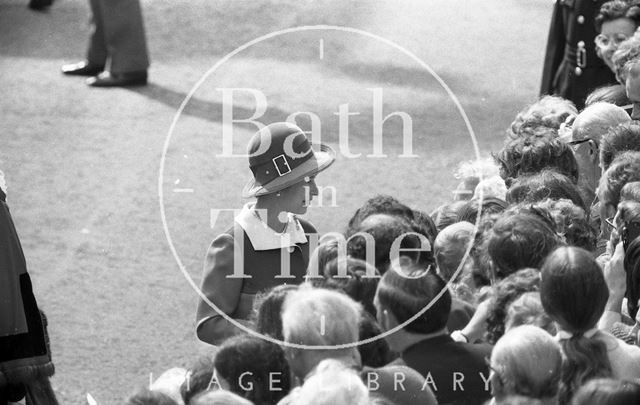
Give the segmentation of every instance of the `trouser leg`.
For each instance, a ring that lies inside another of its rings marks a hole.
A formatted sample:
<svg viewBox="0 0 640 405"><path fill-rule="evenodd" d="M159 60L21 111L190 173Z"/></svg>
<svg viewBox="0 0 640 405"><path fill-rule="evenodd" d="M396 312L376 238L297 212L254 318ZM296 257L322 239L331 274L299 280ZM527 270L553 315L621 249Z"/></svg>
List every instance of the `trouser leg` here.
<svg viewBox="0 0 640 405"><path fill-rule="evenodd" d="M107 58L107 47L104 32L104 30L100 0L90 0L90 4L92 15L92 32L90 37L87 55L87 61L92 64L99 65L105 65Z"/></svg>
<svg viewBox="0 0 640 405"><path fill-rule="evenodd" d="M142 12L139 0L91 0L100 2L105 39L110 62L107 69L113 73L122 73L147 70L149 61Z"/></svg>

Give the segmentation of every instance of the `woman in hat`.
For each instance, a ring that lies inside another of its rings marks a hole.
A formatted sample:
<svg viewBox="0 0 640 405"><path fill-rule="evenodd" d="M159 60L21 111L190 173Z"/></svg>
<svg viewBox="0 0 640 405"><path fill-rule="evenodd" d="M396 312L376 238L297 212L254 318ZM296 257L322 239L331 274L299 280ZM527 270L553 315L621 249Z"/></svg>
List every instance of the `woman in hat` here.
<svg viewBox="0 0 640 405"><path fill-rule="evenodd" d="M243 189L243 197L255 197L257 201L245 205L230 228L214 239L207 252L201 288L202 295L198 306L196 332L199 339L205 342L217 345L229 337L242 332L238 324L247 326L255 294L281 284L299 284L304 280L310 252L309 235L318 233L313 225L297 216L305 213L312 199L318 192L315 182L315 175L330 166L335 159L335 152L327 145L319 145L319 151L314 151L309 141L301 129L291 123L274 123L263 128L252 137L248 145L249 165L254 177Z"/></svg>

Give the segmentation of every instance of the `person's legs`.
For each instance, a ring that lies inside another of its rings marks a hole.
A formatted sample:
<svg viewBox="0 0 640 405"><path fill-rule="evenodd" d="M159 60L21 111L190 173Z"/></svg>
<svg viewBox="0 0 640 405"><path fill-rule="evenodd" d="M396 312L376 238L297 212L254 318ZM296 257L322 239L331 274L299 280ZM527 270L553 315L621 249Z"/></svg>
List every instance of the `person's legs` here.
<svg viewBox="0 0 640 405"><path fill-rule="evenodd" d="M89 0L92 13L92 26L93 30L91 35L87 52L87 60L89 64L100 66L104 66L106 62L108 53L107 52L107 43L105 37L101 0Z"/></svg>
<svg viewBox="0 0 640 405"><path fill-rule="evenodd" d="M104 70L105 65L107 58L107 44L105 40L101 2L98 0L89 0L92 16L92 32L90 38L86 56L86 60L77 63L64 65L62 67L62 71L65 75L84 76L95 76Z"/></svg>
<svg viewBox="0 0 640 405"><path fill-rule="evenodd" d="M138 0L91 0L100 3L102 21L105 39L109 55L108 71L115 75L124 74L134 72L146 72L149 66L149 61L141 7Z"/></svg>

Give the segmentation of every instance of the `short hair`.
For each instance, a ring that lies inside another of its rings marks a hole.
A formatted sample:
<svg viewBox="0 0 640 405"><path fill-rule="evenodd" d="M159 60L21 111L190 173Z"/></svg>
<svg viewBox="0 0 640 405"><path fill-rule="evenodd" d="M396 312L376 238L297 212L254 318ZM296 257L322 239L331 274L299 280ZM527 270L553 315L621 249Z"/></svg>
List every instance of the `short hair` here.
<svg viewBox="0 0 640 405"><path fill-rule="evenodd" d="M613 85L603 86L595 89L588 95L585 102L585 107L600 102L605 102L613 104L620 107L623 107L630 104L624 85L618 84ZM613 58L615 64L615 59L616 51Z"/></svg>
<svg viewBox="0 0 640 405"><path fill-rule="evenodd" d="M252 402L236 394L229 391L223 390L213 390L200 393L195 397L193 401L193 405L254 405Z"/></svg>
<svg viewBox="0 0 640 405"><path fill-rule="evenodd" d="M605 171L601 177L598 190L601 204L608 204L617 207L620 199L620 194L622 189L627 183L635 181L640 181L640 152L633 152L629 151L621 154L614 160L609 168Z"/></svg>
<svg viewBox="0 0 640 405"><path fill-rule="evenodd" d="M434 332L442 329L446 326L451 308L451 296L443 279L434 272L419 267L414 263L407 260L401 260L394 263L389 271L383 275L378 286L377 295L379 304L392 313L399 324L405 323L421 311L440 294L439 298L420 316L405 326L404 330L409 332L425 334Z"/></svg>
<svg viewBox="0 0 640 405"><path fill-rule="evenodd" d="M358 350L360 354L361 361L363 366L375 368L383 367L395 359L394 352L392 352L386 339L376 339L367 343L358 345ZM376 319L376 314L372 315L364 311L361 317L359 325L359 337L361 341L377 337L384 332Z"/></svg>
<svg viewBox="0 0 640 405"><path fill-rule="evenodd" d="M488 252L494 265L495 275L499 280L523 268L539 268L548 254L561 244L560 240L552 227L536 215L521 213L522 214L509 215L499 218L491 230L488 241Z"/></svg>
<svg viewBox="0 0 640 405"><path fill-rule="evenodd" d="M201 392L209 390L215 384L214 375L214 363L213 358L206 356L201 356L196 361L189 369L186 380L183 383L180 388L180 393L185 405L189 405L192 398L193 398Z"/></svg>
<svg viewBox="0 0 640 405"><path fill-rule="evenodd" d="M393 197L388 195L379 194L369 199L359 208L356 211L348 222L348 227L347 234L351 234L355 232L354 230L359 227L361 222L368 217L375 214L386 214L403 218L407 221L413 220L413 210Z"/></svg>
<svg viewBox="0 0 640 405"><path fill-rule="evenodd" d="M514 300L507 308L507 315L505 319L505 330L507 331L515 327L523 325L531 325L536 326L544 330L553 335L555 335L557 331L553 320L547 315L542 305L539 291L533 291L524 293Z"/></svg>
<svg viewBox="0 0 640 405"><path fill-rule="evenodd" d="M349 257L345 259L334 259L326 265L321 278L313 277L309 281L314 287L340 290L362 305L366 311L375 316L376 311L373 302L380 275L377 269L363 260ZM347 271L345 276L340 275L340 270L342 267Z"/></svg>
<svg viewBox="0 0 640 405"><path fill-rule="evenodd" d="M640 151L640 121L631 121L631 122L620 124L609 129L609 130L601 140L600 145L600 164L605 172L617 156L624 151Z"/></svg>
<svg viewBox="0 0 640 405"><path fill-rule="evenodd" d="M578 187L568 177L550 169L545 169L539 172L527 175L517 178L508 191L506 196L508 204L515 204L523 202L530 203L541 201L548 198L555 200L564 199L570 200L576 205L586 210L586 205L580 194Z"/></svg>
<svg viewBox="0 0 640 405"><path fill-rule="evenodd" d="M610 128L623 123L631 121L629 114L622 108L613 104L604 102L597 102L585 108L576 118L572 126L572 140L591 139L599 143L601 138L607 133Z"/></svg>
<svg viewBox="0 0 640 405"><path fill-rule="evenodd" d="M319 363L312 375L305 380L303 385L298 389L292 392L291 397L290 405L369 405L369 391L360 377L355 371L337 360L333 359L325 359Z"/></svg>
<svg viewBox="0 0 640 405"><path fill-rule="evenodd" d="M443 229L452 224L460 221L459 218L459 214L461 210L465 205L467 201L453 201L453 202L442 205L438 207L431 213L431 217L433 220L436 227L439 232Z"/></svg>
<svg viewBox="0 0 640 405"><path fill-rule="evenodd" d="M438 230L434 221L427 213L420 210L413 210L413 219L410 223L414 231L421 234L427 238L431 244L433 244L437 235L439 230Z"/></svg>
<svg viewBox="0 0 640 405"><path fill-rule="evenodd" d="M313 266L317 266L318 274L323 274L326 265L333 260L346 255L343 251L341 256L339 239L333 237L326 239L327 235L320 239L320 242L316 248L312 253L309 261L307 273L311 273Z"/></svg>
<svg viewBox="0 0 640 405"><path fill-rule="evenodd" d="M129 397L124 401L125 405L179 405L170 396L161 392L151 390L147 389L140 389L139 391Z"/></svg>
<svg viewBox="0 0 640 405"><path fill-rule="evenodd" d="M610 378L597 378L586 382L582 387L580 387L572 398L571 405L628 405L640 403L640 384L634 381L622 380Z"/></svg>
<svg viewBox="0 0 640 405"><path fill-rule="evenodd" d="M640 8L634 3L627 0L612 0L603 4L595 18L595 26L597 31L600 32L604 23L607 22L622 18L627 18L633 21L637 27L640 22Z"/></svg>
<svg viewBox="0 0 640 405"><path fill-rule="evenodd" d="M386 272L391 260L390 255L391 248L393 244L398 238L403 237L399 247L406 249L417 249L421 247L421 242L418 236L411 234L415 231L408 222L400 217L394 216L387 214L376 214L369 216L360 223L358 228L354 229L347 244L347 251L350 256L362 260L366 260L368 244L366 238L356 234L361 233L365 233L372 236L375 243L375 263L372 262L381 274ZM415 252L411 252L412 259L417 260L420 256Z"/></svg>
<svg viewBox="0 0 640 405"><path fill-rule="evenodd" d="M436 238L434 246L434 253L438 271L442 278L447 281L451 280L457 270L461 265L465 254L470 248L475 236L475 226L468 222L458 222L443 229ZM459 280L460 273L457 278Z"/></svg>
<svg viewBox="0 0 640 405"><path fill-rule="evenodd" d="M296 290L299 286L290 284L284 284L275 286L271 289L263 293L258 294L254 303L256 318L255 324L257 332L274 338L281 341L283 340L282 327L282 319L281 317L282 307L287 295L292 291Z"/></svg>
<svg viewBox="0 0 640 405"><path fill-rule="evenodd" d="M560 393L560 403L566 403L577 389L586 381L592 378L612 376L612 371L607 346L603 341L585 336L585 332L595 328L604 311L609 295L609 291L602 270L592 255L586 250L574 247L560 247L549 255L542 266L540 292L542 305L551 318L564 330L572 334L571 338L561 340L562 349L565 355Z"/></svg>
<svg viewBox="0 0 640 405"><path fill-rule="evenodd" d="M520 395L540 399L547 399L555 397L558 391L558 386L561 376L562 356L560 348L552 336L545 331L535 326L529 325L523 325L510 330L499 339L493 348L491 358L492 368L496 370L502 382L501 392L495 396Z"/></svg>
<svg viewBox="0 0 640 405"><path fill-rule="evenodd" d="M333 346L351 344L359 340L358 326L362 310L361 306L345 294L337 291L315 288L308 285L303 285L295 291L290 292L285 300L282 314L283 332L285 342L309 346Z"/></svg>
<svg viewBox="0 0 640 405"><path fill-rule="evenodd" d="M486 319L487 328L485 338L488 343L493 344L505 333L505 322L507 314L507 309L510 303L526 292L538 291L540 283L540 273L538 269L528 268L518 271L506 277L495 284L493 288L493 293L489 305L487 320Z"/></svg>
<svg viewBox="0 0 640 405"><path fill-rule="evenodd" d="M276 344L252 335L236 335L223 342L219 347L215 357L214 364L217 375L225 379L230 384L229 391L250 400L256 404L269 404L276 403L285 396L291 387L290 370L283 349ZM279 383L278 389L271 389L272 377L275 373Z"/></svg>
<svg viewBox="0 0 640 405"><path fill-rule="evenodd" d="M501 167L501 175L509 188L512 180L524 174L534 173L546 168L551 168L568 177L577 184L579 176L578 165L571 147L559 139L555 130L543 127L537 127L536 129L514 139L510 139L494 157Z"/></svg>
<svg viewBox="0 0 640 405"><path fill-rule="evenodd" d="M578 114L577 108L571 101L558 96L547 95L542 97L534 103L526 107L518 113L514 121L511 123L509 136L514 137L520 136L523 130L542 126L557 130L567 117Z"/></svg>
<svg viewBox="0 0 640 405"><path fill-rule="evenodd" d="M468 201L460 210L459 217L460 221L465 221L474 224L478 221L478 213L483 217L492 214L502 213L507 207L508 203L505 201L495 197L486 197L484 198L474 198Z"/></svg>

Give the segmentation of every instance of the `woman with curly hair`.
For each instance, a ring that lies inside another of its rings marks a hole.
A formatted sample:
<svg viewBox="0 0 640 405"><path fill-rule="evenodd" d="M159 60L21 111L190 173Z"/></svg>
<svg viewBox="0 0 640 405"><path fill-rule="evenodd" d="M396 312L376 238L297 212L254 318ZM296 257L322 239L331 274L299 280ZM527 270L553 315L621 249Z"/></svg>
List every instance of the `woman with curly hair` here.
<svg viewBox="0 0 640 405"><path fill-rule="evenodd" d="M595 39L596 49L597 54L601 58L614 74L616 73L616 67L612 59L613 55L622 43L633 36L640 22L640 7L638 1L622 0L612 0L603 4L595 18L596 28L599 32Z"/></svg>

